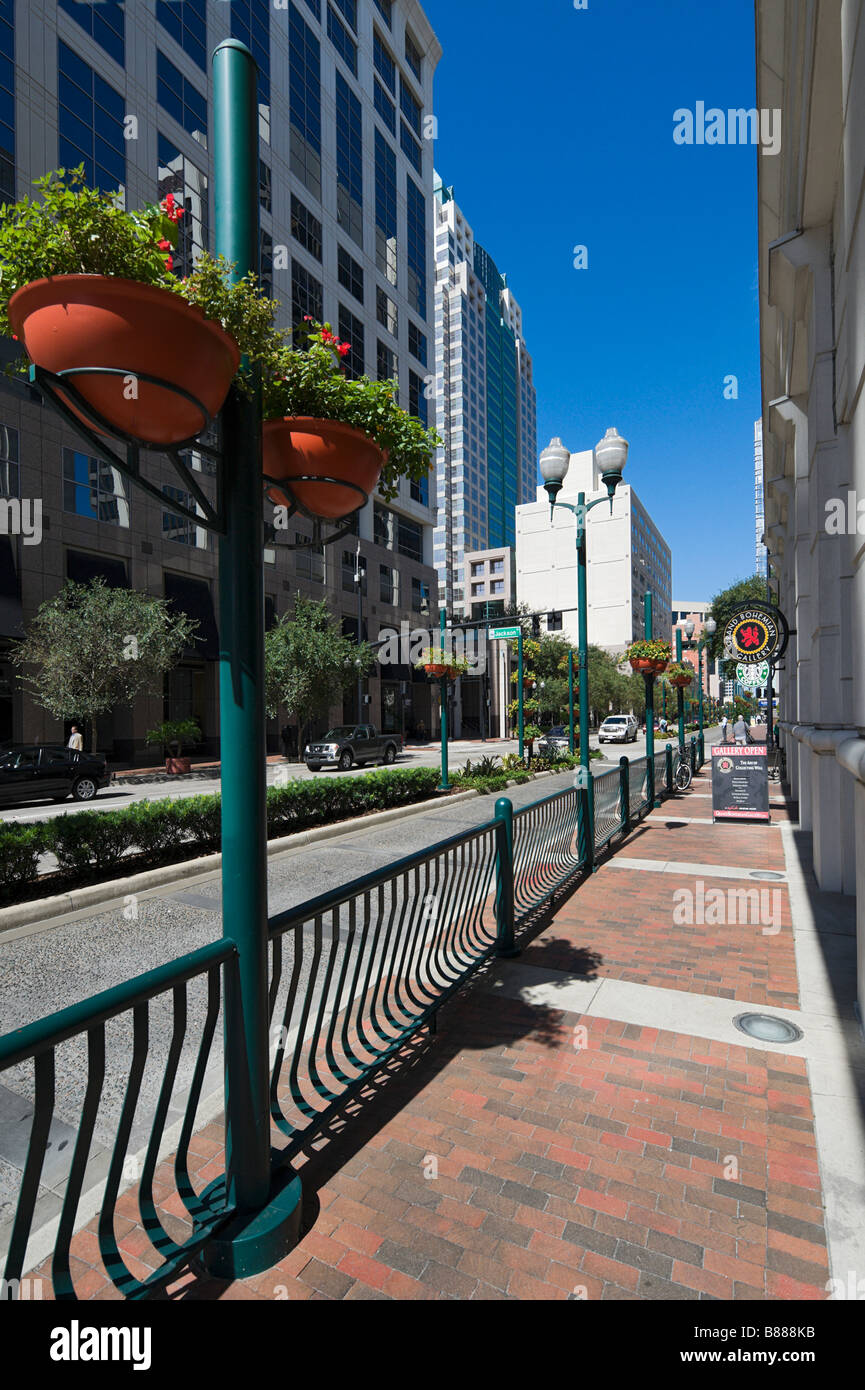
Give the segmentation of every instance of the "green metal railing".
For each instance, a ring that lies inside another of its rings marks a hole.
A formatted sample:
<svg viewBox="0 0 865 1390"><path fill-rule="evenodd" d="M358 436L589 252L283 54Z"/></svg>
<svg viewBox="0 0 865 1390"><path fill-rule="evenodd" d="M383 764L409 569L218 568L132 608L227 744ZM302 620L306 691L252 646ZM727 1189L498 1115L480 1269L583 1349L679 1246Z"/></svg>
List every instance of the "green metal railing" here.
<svg viewBox="0 0 865 1390"><path fill-rule="evenodd" d="M132 1032L132 1049L127 1068L124 1098L99 1206L98 1249L107 1274L124 1297L139 1300L167 1282L233 1213L217 1185L203 1197L195 1192L189 1174L188 1153L220 1008L222 971L233 968L237 955L234 941L226 938L0 1038L0 1073L25 1065L30 1074L19 1078L19 1088L31 1093L34 1112L4 1273L7 1298L24 1271L45 1157L51 1143L51 1126L55 1116L58 1051L65 1043L82 1042L86 1051L86 1083L52 1256L51 1274L55 1295L60 1300L76 1300L69 1250L87 1177L92 1177L91 1150L107 1074L106 1023L124 1016ZM193 1226L189 1238L178 1242L168 1234L158 1216L153 1181L172 1100L177 1106L178 1069L187 1032L188 985L197 978L206 981L206 1005L193 1072L185 1098L182 1124L174 1161L174 1186ZM171 1034L143 1163L128 1153L149 1050L150 1002L171 995ZM130 1161L138 1180L137 1195L141 1223L161 1263L148 1278L140 1279L127 1266L114 1234L117 1199ZM110 1062L119 1055L118 1037L112 1034ZM61 1061L83 1069L83 1056Z"/></svg>
<svg viewBox="0 0 865 1390"><path fill-rule="evenodd" d="M579 804L586 799L576 783L517 812L503 797L490 821L269 920L270 1114L288 1143L273 1159L275 1169L284 1166L360 1087L423 1026L434 1026L436 1011L491 957L515 955L514 932L591 866L581 861L578 845ZM237 945L227 938L0 1038L0 1073L15 1069L11 1080L18 1093L33 1099L31 1128L4 1274L8 1298L25 1271L56 1106L57 1052L67 1043L79 1049L71 1064L87 1075L52 1253L52 1283L59 1299L76 1299L71 1248L74 1231L88 1219L80 1204L99 1209L98 1250L107 1274L124 1297L141 1300L166 1283L236 1215L224 1175L197 1193L189 1173L189 1151L222 1002L237 987ZM594 778L594 847L597 852L651 809L645 760L621 759L620 767ZM141 1277L128 1266L114 1233L118 1196L131 1177L137 1181L137 1210L153 1249L151 1274ZM173 1185L188 1216L189 1234L167 1232L158 1212L171 1194L153 1179L162 1148L175 1147ZM104 1156L91 1152L107 1077L116 1095L119 1057L125 1088L119 1117L110 1121L113 1142L106 1176ZM200 981L194 1065L187 1048L190 985ZM150 1042L151 1004L172 1015L167 1041ZM136 1155L133 1123L142 1124L138 1111L145 1110L146 1147ZM161 1069L157 1095L150 1109L143 1077ZM166 1139L166 1121L183 1114L179 1137ZM114 1019L126 1030L107 1039L106 1026ZM666 769L667 753L655 755L656 772ZM70 1071L69 1056L62 1058L61 1081Z"/></svg>

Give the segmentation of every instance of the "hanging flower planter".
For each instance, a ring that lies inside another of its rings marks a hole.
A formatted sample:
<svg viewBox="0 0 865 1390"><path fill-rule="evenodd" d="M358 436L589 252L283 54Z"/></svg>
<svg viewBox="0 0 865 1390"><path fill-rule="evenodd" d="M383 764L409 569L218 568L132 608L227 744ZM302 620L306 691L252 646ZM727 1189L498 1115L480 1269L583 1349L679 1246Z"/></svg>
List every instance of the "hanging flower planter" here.
<svg viewBox="0 0 865 1390"><path fill-rule="evenodd" d="M640 674L660 674L665 671L671 658L671 649L669 644L657 639L646 639L633 642L628 648L625 654L625 659L629 661L633 671Z"/></svg>
<svg viewBox="0 0 865 1390"><path fill-rule="evenodd" d="M233 338L218 324L205 318L202 310L172 291L115 276L72 274L34 281L17 290L9 299L9 321L34 364L65 378L110 428L143 444L168 447L196 437L220 410L240 361L240 352ZM65 398L77 416L82 414L72 399Z"/></svg>
<svg viewBox="0 0 865 1390"><path fill-rule="evenodd" d="M415 669L422 670L432 679L447 680L455 680L460 676L466 674L470 668L467 661L453 657L450 653L441 649L432 649L423 654Z"/></svg>
<svg viewBox="0 0 865 1390"><path fill-rule="evenodd" d="M691 684L694 678L694 673L690 666L682 664L674 663L669 669L667 673L667 677L670 684L675 688L683 688Z"/></svg>
<svg viewBox="0 0 865 1390"><path fill-rule="evenodd" d="M267 420L263 427L263 471L266 479L282 486L268 486L267 495L275 505L295 505L312 519L340 520L349 516L365 504L377 484L387 457L377 444L360 430L337 421L302 417L287 417L280 420Z"/></svg>

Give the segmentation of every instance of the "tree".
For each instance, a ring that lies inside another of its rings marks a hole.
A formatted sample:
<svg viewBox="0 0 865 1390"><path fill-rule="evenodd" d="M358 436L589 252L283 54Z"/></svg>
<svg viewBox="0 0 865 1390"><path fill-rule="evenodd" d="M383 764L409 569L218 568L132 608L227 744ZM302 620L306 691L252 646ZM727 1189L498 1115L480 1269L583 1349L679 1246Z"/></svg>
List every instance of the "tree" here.
<svg viewBox="0 0 865 1390"><path fill-rule="evenodd" d="M725 629L735 609L751 601L766 601L767 590L765 577L756 574L750 578L738 581L714 597L711 606L711 616L716 620L717 628L715 636L707 641L706 650L710 655L719 659L722 664L722 672L729 680L735 676L735 663L724 659L723 641Z"/></svg>
<svg viewBox="0 0 865 1390"><path fill-rule="evenodd" d="M297 718L299 727L299 752L302 753L304 732L311 721L327 714L343 693L375 664L374 654L368 643L359 644L344 636L339 622L330 611L325 600L317 601L298 596L293 617L284 614L265 637L265 678L267 713L274 718L280 706L285 706L289 713Z"/></svg>
<svg viewBox="0 0 865 1390"><path fill-rule="evenodd" d="M198 624L163 600L130 589L109 587L99 577L84 585L69 581L58 594L40 605L24 638L14 645L10 656L17 667L33 668L20 678L37 703L58 719L90 721L92 751L96 751L96 719L120 706L128 706L142 693L157 693L161 688L166 674L193 640Z"/></svg>

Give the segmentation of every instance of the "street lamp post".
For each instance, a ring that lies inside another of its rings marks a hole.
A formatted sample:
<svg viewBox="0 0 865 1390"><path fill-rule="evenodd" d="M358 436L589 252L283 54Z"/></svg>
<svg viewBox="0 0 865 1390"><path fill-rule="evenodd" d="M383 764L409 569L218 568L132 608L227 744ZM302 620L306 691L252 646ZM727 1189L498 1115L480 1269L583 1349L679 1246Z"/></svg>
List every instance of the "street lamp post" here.
<svg viewBox="0 0 865 1390"><path fill-rule="evenodd" d="M439 791L450 791L448 760L448 685L447 678L443 677L440 682L440 704L441 708L440 719L441 745L441 781ZM442 655L445 651L447 612L443 607L440 611L440 643Z"/></svg>
<svg viewBox="0 0 865 1390"><path fill-rule="evenodd" d="M587 515L592 508L608 500L612 514L614 496L627 461L629 445L613 427L595 447L595 458L608 494L587 504L585 493L580 492L576 504L557 501L571 460L570 453L558 438L553 439L540 456L540 468L544 486L550 498L552 522L557 505L572 513L576 519L576 538L578 569L579 752L581 768L579 835L580 858L587 868L592 866L594 856L593 811L593 790L590 766L588 715L589 703L588 668L587 565L586 527Z"/></svg>
<svg viewBox="0 0 865 1390"><path fill-rule="evenodd" d="M684 716L684 690L682 686L677 686L677 695L678 737L680 753L684 758L685 741ZM682 644L682 631L680 627L676 629L676 662L681 664L683 655ZM693 623L691 629L693 633Z"/></svg>
<svg viewBox="0 0 865 1390"><path fill-rule="evenodd" d="M569 751L571 756L574 757L575 747L575 721L574 698L574 674L573 649L570 649L568 659L569 697Z"/></svg>
<svg viewBox="0 0 865 1390"><path fill-rule="evenodd" d="M717 630L717 622L710 616L704 626L704 630L697 644L698 670L698 716L700 749L702 757L704 748L704 714L703 691L703 650L707 643L715 634ZM692 641L695 628L693 620L689 618L685 625L685 631L689 648L693 645Z"/></svg>
<svg viewBox="0 0 865 1390"><path fill-rule="evenodd" d="M363 580L366 575L366 563L360 552L360 542L358 541L354 579L357 592L357 643L359 649L362 642L362 612ZM363 683L362 666L358 659L357 696L357 723L363 723Z"/></svg>

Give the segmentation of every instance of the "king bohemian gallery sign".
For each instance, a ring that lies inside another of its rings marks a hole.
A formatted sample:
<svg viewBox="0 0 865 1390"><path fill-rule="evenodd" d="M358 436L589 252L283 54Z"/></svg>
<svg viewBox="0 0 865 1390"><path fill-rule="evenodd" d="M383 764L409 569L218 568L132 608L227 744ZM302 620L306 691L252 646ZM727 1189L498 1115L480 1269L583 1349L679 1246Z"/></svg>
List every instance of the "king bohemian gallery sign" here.
<svg viewBox="0 0 865 1390"><path fill-rule="evenodd" d="M765 662L777 662L785 652L789 638L789 628L783 613L776 606L758 601L752 601L738 609L732 614L724 630L724 656L746 665L758 665Z"/></svg>

